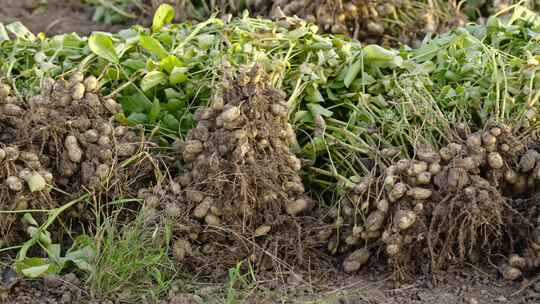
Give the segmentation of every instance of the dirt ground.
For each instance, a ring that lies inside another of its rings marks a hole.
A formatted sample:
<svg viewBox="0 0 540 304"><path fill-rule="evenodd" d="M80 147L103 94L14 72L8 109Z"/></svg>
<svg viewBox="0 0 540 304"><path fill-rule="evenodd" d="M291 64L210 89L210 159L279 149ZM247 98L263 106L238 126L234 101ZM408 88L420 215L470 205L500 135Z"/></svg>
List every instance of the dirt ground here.
<svg viewBox="0 0 540 304"><path fill-rule="evenodd" d="M476 270L459 271L444 274L443 281L433 286L431 279L420 277L411 283L398 286L394 285L387 272L375 269L367 269L355 276L341 277L332 277L332 283L339 286L328 286L328 292L315 292L310 285L305 283L311 278L290 275L285 285L278 280L267 282L249 297L238 299L238 303L304 303L337 304L477 304L508 303L523 304L540 302L540 280L525 281L518 283L510 283L492 278L492 274ZM14 273L4 269L0 286L0 302L21 304L78 303L107 304L112 302L108 300L91 300L89 294L73 274L69 274L59 277L48 277L41 281L24 281L14 277ZM173 293L159 304L214 303L222 303L224 298L219 286L195 284L189 287L193 293ZM184 290L186 282L179 282ZM8 287L10 292L4 292Z"/></svg>
<svg viewBox="0 0 540 304"><path fill-rule="evenodd" d="M82 3L85 1L77 0L0 0L0 22L4 24L19 20L32 31L35 33L44 32L49 35L64 33L76 32L83 35L87 35L94 31L116 31L121 29L121 26L110 26L102 25L92 21L92 8Z"/></svg>

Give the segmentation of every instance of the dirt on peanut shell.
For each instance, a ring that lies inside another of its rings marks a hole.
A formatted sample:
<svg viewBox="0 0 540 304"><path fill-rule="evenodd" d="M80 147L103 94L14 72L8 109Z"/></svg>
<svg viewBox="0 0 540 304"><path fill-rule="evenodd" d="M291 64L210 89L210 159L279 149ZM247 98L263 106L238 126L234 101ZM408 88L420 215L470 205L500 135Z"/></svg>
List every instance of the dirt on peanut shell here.
<svg viewBox="0 0 540 304"><path fill-rule="evenodd" d="M92 20L93 8L82 0L0 0L0 23L6 24L17 21L21 22L33 32L36 33L43 32L49 35L68 33L75 32L82 35L87 35L94 31L108 31L112 32L117 31L126 26L113 26L101 24Z"/></svg>

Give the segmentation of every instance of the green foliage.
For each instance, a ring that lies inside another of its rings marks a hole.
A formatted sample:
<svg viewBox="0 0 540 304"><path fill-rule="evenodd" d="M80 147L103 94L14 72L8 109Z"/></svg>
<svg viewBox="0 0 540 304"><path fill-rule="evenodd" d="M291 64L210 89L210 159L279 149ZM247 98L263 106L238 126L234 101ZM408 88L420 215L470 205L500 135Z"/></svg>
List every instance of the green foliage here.
<svg viewBox="0 0 540 304"><path fill-rule="evenodd" d="M30 213L25 213L22 220L27 224L26 231L30 239L20 246L15 263L15 268L18 272L27 277L34 278L42 276L46 274L57 274L64 270L70 266L74 266L80 270L85 272L89 272L93 270L92 262L96 254L96 249L94 241L86 235L82 235L74 239L71 247L63 254L60 243L52 243L51 234L47 229L56 219L61 213L87 197L84 196L76 200L72 201L61 207L46 211L48 214L47 221L40 226ZM45 253L46 257L29 257L29 252L33 247L41 249ZM2 213L7 213L7 211L2 211Z"/></svg>
<svg viewBox="0 0 540 304"><path fill-rule="evenodd" d="M129 303L137 303L144 300L158 301L169 288L177 273L181 268L173 264L169 257L171 234L170 228L159 223L145 213L143 208L137 215L135 219L127 224L120 225L116 216L107 217L99 229L96 237L98 241L97 245L100 249L93 262L94 267L88 278L89 285L96 296L108 298L115 298L122 302Z"/></svg>
<svg viewBox="0 0 540 304"><path fill-rule="evenodd" d="M110 25L113 24L124 24L131 20L136 19L137 15L130 12L131 9L135 9L139 11L143 11L147 9L140 0L86 0L84 1L94 6L94 13L92 19L97 22L99 22Z"/></svg>
<svg viewBox="0 0 540 304"><path fill-rule="evenodd" d="M24 36L1 43L0 65L14 80L19 91L28 92L43 75L55 75L82 66L100 78L105 93L118 93L118 99L124 107L124 115L118 117L121 121L146 124L152 129L159 125L159 133L167 138L182 137L193 127L193 113L198 107L207 105L227 63L227 74L260 63L271 76L272 84L286 92L291 110L291 122L295 125L304 157L311 159L314 164L306 176L307 180L319 185L344 187L351 184L351 179L366 174L365 157L380 161L376 151L381 147L400 146L406 150L419 143L429 143L436 146L445 142L453 122L467 122L481 126L489 119L503 121L524 116L527 110L538 107L534 93L540 86L537 75L537 57L540 51L536 40L540 33L536 15L518 5L510 18L491 18L484 27L474 25L458 29L431 39L418 49L403 48L392 50L373 45L363 46L360 42L338 36L317 35L317 28L298 19L290 18L278 23L244 16L225 24L221 19L211 18L199 24L174 24L162 27L171 20L170 7L164 6L157 17L152 31L138 26L113 34L95 33L89 39L65 36L42 39L39 44ZM54 41L61 46L68 42L77 46L60 48L61 52L75 52L62 56L47 46ZM36 65L37 57L44 67ZM321 131L321 120L325 125Z"/></svg>

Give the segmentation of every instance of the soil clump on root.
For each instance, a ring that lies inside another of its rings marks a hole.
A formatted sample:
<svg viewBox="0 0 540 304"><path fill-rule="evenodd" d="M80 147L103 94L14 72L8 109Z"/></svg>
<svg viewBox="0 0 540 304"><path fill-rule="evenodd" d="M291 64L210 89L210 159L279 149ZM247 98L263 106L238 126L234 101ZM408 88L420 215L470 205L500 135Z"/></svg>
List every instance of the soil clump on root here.
<svg viewBox="0 0 540 304"><path fill-rule="evenodd" d="M291 268L292 263L304 264L302 260L308 256L311 246L306 237L304 218L314 206L314 202L306 194L300 177L301 161L290 151L289 146L297 140L291 125L287 123L288 109L283 94L268 85L266 75L257 67L235 79L227 79L221 83L221 92L214 98L212 107L198 109L195 115L198 124L188 135L181 148L185 171L165 191L165 214L174 221L175 240L172 253L185 264L195 266L199 271L220 277L230 268L242 261L263 269L276 269ZM157 201L158 190L144 194L146 201Z"/></svg>
<svg viewBox="0 0 540 304"><path fill-rule="evenodd" d="M93 192L92 199L112 199L118 195L133 192L136 184L142 180L141 176L152 176L153 170L151 162L132 159L131 165L122 163L148 148L141 136L142 129L133 129L114 123L114 115L121 111L121 106L113 99L101 97L98 93L98 80L92 76L86 77L76 71L69 80L60 79L56 81L49 79L44 80L41 89L41 94L31 97L24 101L12 95L9 85L2 84L0 90L0 180L2 184L0 191L0 209L6 211L16 211L34 209L44 210L58 207L86 193ZM20 217L15 213L1 216L0 231L4 241L8 243L14 240L15 222ZM83 202L67 210L68 216L78 222L93 218L91 210Z"/></svg>

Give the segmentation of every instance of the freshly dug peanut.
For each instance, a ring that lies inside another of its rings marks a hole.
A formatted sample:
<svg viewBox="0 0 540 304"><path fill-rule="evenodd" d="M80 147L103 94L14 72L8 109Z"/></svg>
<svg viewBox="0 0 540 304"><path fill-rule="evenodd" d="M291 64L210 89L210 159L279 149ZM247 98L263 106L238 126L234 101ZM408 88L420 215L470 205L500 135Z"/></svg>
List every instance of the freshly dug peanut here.
<svg viewBox="0 0 540 304"><path fill-rule="evenodd" d="M98 87L98 81L96 77L94 76L89 76L84 79L84 84L86 91L91 92L96 92Z"/></svg>
<svg viewBox="0 0 540 304"><path fill-rule="evenodd" d="M199 191L188 191L186 194L186 196L187 200L194 203L198 203L202 201L203 201L204 197L203 193Z"/></svg>
<svg viewBox="0 0 540 304"><path fill-rule="evenodd" d="M72 135L70 135L66 137L64 145L67 150L69 159L73 162L77 162L77 163L81 161L83 152L79 146L76 137Z"/></svg>
<svg viewBox="0 0 540 304"><path fill-rule="evenodd" d="M503 265L501 268L501 272L503 276L506 280L510 280L512 281L516 280L521 277L522 273L519 269L512 267L508 265Z"/></svg>
<svg viewBox="0 0 540 304"><path fill-rule="evenodd" d="M122 110L122 106L113 99L111 98L109 98L103 101L103 106L112 114L120 113Z"/></svg>
<svg viewBox="0 0 540 304"><path fill-rule="evenodd" d="M191 243L187 240L184 239L174 240L172 247L172 253L174 258L178 261L182 261L188 256L192 254L192 252Z"/></svg>
<svg viewBox="0 0 540 304"><path fill-rule="evenodd" d="M399 172L405 172L410 167L411 163L411 161L405 159L401 159L396 163L396 167Z"/></svg>
<svg viewBox="0 0 540 304"><path fill-rule="evenodd" d="M84 97L85 91L85 86L81 83L76 83L73 87L71 97L75 100L80 100Z"/></svg>
<svg viewBox="0 0 540 304"><path fill-rule="evenodd" d="M512 267L520 269L524 269L525 268L527 264L526 259L516 254L511 254L509 257L508 264Z"/></svg>
<svg viewBox="0 0 540 304"><path fill-rule="evenodd" d="M36 192L43 191L46 187L46 182L43 176L41 175L37 172L32 172L32 173L28 175L24 178L27 183L29 188L31 192Z"/></svg>
<svg viewBox="0 0 540 304"><path fill-rule="evenodd" d="M111 140L108 136L104 135L98 138L98 144L101 146L105 147L109 147L111 144Z"/></svg>
<svg viewBox="0 0 540 304"><path fill-rule="evenodd" d="M5 115L12 116L18 116L22 115L23 111L23 110L20 106L13 104L5 104L2 109L2 111Z"/></svg>
<svg viewBox="0 0 540 304"><path fill-rule="evenodd" d="M504 165L504 161L501 155L497 152L490 152L488 156L488 163L491 168L496 169L501 169Z"/></svg>
<svg viewBox="0 0 540 304"><path fill-rule="evenodd" d="M203 151L203 146L201 142L196 140L189 140L185 142L184 149L184 153L195 154L197 154Z"/></svg>
<svg viewBox="0 0 540 304"><path fill-rule="evenodd" d="M435 163L431 164L429 168L429 172L433 175L434 175L438 174L441 170L441 165L438 163Z"/></svg>
<svg viewBox="0 0 540 304"><path fill-rule="evenodd" d="M435 163L440 162L441 158L439 154L436 152L432 150L422 150L417 153L418 160L419 159L420 160L428 163L431 164Z"/></svg>
<svg viewBox="0 0 540 304"><path fill-rule="evenodd" d="M76 71L70 76L69 81L71 86L73 86L77 83L80 83L84 81L84 77L83 73L79 71Z"/></svg>
<svg viewBox="0 0 540 304"><path fill-rule="evenodd" d="M431 190L418 187L417 187L410 189L407 193L407 195L412 197L416 200L423 200L428 198L431 197L432 193L432 191Z"/></svg>
<svg viewBox="0 0 540 304"><path fill-rule="evenodd" d="M365 227L366 225L366 231L376 231L380 229L385 219L385 215L384 212L378 210L371 213L366 220Z"/></svg>
<svg viewBox="0 0 540 304"><path fill-rule="evenodd" d="M221 222L219 218L219 217L216 216L210 213L208 213L205 217L204 219L206 224L210 225L211 226L219 226Z"/></svg>
<svg viewBox="0 0 540 304"><path fill-rule="evenodd" d="M489 130L489 131L491 135L497 137L501 135L502 133L502 132L501 128L497 127L494 127Z"/></svg>
<svg viewBox="0 0 540 304"><path fill-rule="evenodd" d="M104 179L108 176L109 172L109 166L105 164L100 164L96 167L95 174L96 176L101 179Z"/></svg>
<svg viewBox="0 0 540 304"><path fill-rule="evenodd" d="M301 162L296 156L292 155L290 156L289 156L287 160L290 167L295 171L300 171L302 167L302 163Z"/></svg>
<svg viewBox="0 0 540 304"><path fill-rule="evenodd" d="M428 169L428 163L423 161L419 161L419 162L416 161L412 163L407 172L409 176L416 176L423 172L427 171Z"/></svg>
<svg viewBox="0 0 540 304"><path fill-rule="evenodd" d="M539 156L538 152L534 150L528 150L521 158L519 164L520 171L524 173L530 172L534 167Z"/></svg>
<svg viewBox="0 0 540 304"><path fill-rule="evenodd" d="M388 196L390 202L394 202L403 197L405 194L407 190L407 186L403 183L396 183L389 193Z"/></svg>
<svg viewBox="0 0 540 304"><path fill-rule="evenodd" d="M389 204L388 200L384 199L380 199L382 200L377 201L376 205L377 209L378 210L384 213L388 211L389 209Z"/></svg>
<svg viewBox="0 0 540 304"><path fill-rule="evenodd" d="M496 141L497 143L496 137L491 134L490 132L486 132L482 137L482 141L485 146L496 146Z"/></svg>
<svg viewBox="0 0 540 304"><path fill-rule="evenodd" d="M358 271L364 264L366 264L369 259L370 255L370 254L369 250L365 248L362 248L357 250L352 253L344 260L343 265L344 270L349 273Z"/></svg>
<svg viewBox="0 0 540 304"><path fill-rule="evenodd" d="M395 217L395 222L397 223L400 230L405 230L413 226L416 221L416 215L413 211L407 210L400 210L396 212Z"/></svg>
<svg viewBox="0 0 540 304"><path fill-rule="evenodd" d="M116 151L118 156L123 157L128 157L134 155L137 149L137 147L135 144L127 143L122 143L118 145L117 144Z"/></svg>
<svg viewBox="0 0 540 304"><path fill-rule="evenodd" d="M229 123L235 121L239 118L241 113L239 108L237 107L230 107L230 108L222 112L218 117L216 121L218 125L222 125L225 123Z"/></svg>
<svg viewBox="0 0 540 304"><path fill-rule="evenodd" d="M270 232L271 228L271 226L266 225L262 225L255 230L254 235L255 236L262 236L266 235Z"/></svg>
<svg viewBox="0 0 540 304"><path fill-rule="evenodd" d="M387 255L391 257L396 255L400 252L400 248L399 244L388 244L386 247L386 251Z"/></svg>
<svg viewBox="0 0 540 304"><path fill-rule="evenodd" d="M108 136L112 134L113 130L114 130L112 125L111 124L106 122L107 123L102 123L98 126L98 130L101 135L104 136Z"/></svg>
<svg viewBox="0 0 540 304"><path fill-rule="evenodd" d="M472 134L467 137L467 146L474 149L481 147L482 143L482 138L480 134L476 133L474 134Z"/></svg>
<svg viewBox="0 0 540 304"><path fill-rule="evenodd" d="M88 143L94 143L98 141L99 135L97 131L93 129L88 129L84 134L85 138Z"/></svg>
<svg viewBox="0 0 540 304"><path fill-rule="evenodd" d="M292 215L297 215L305 211L310 208L310 203L307 199L301 198L287 204L286 206L286 210L287 214Z"/></svg>
<svg viewBox="0 0 540 304"><path fill-rule="evenodd" d="M23 184L20 178L19 178L15 176L10 176L6 179L6 183L9 189L13 191L21 191L23 188Z"/></svg>
<svg viewBox="0 0 540 304"><path fill-rule="evenodd" d="M2 84L0 84L0 99L4 99L6 98L10 95L11 89L8 85Z"/></svg>
<svg viewBox="0 0 540 304"><path fill-rule="evenodd" d="M516 172L514 170L510 169L507 169L504 176L506 182L507 182L510 184L515 184L517 181L518 176Z"/></svg>
<svg viewBox="0 0 540 304"><path fill-rule="evenodd" d="M416 179L416 183L419 185L426 185L430 183L431 181L432 173L428 171L427 171L419 174Z"/></svg>

